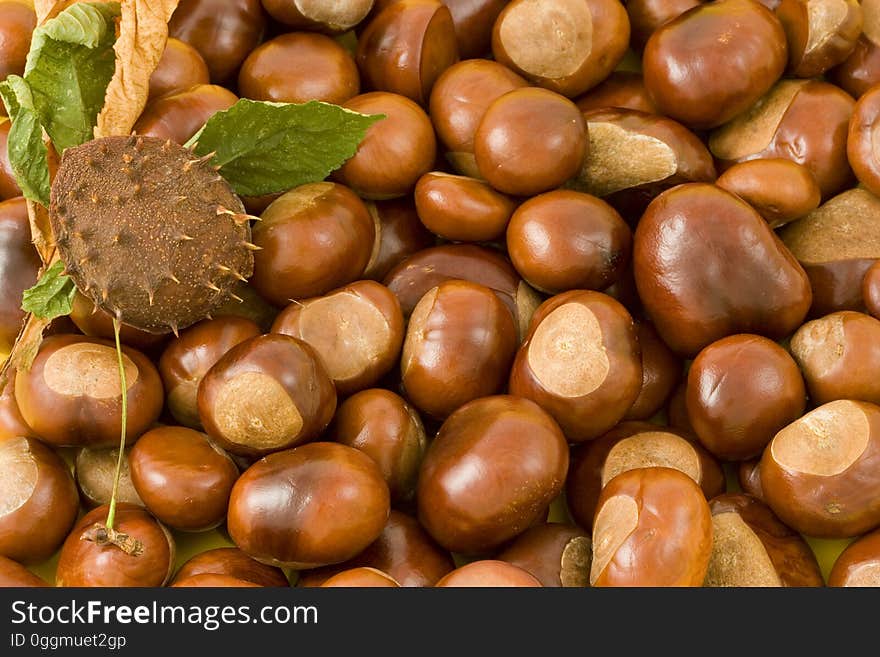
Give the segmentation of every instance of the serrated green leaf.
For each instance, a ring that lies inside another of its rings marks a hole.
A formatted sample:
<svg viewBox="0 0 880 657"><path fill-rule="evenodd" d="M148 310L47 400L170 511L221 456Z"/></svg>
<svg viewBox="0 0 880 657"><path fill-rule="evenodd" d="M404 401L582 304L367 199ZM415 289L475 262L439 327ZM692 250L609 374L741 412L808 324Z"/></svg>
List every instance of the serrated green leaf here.
<svg viewBox="0 0 880 657"><path fill-rule="evenodd" d="M22 309L40 318L49 320L70 314L76 290L76 286L71 278L63 273L64 265L60 260L47 269L36 285L23 292Z"/></svg>
<svg viewBox="0 0 880 657"><path fill-rule="evenodd" d="M25 198L48 207L50 196L50 180L47 157L47 147L43 141L42 130L33 102L31 91L24 79L11 74L4 82L0 83L0 95L7 108L12 124L8 135L7 148L9 161L17 182Z"/></svg>
<svg viewBox="0 0 880 657"><path fill-rule="evenodd" d="M116 38L115 19L120 13L120 3L76 3L34 31L24 77L32 91L34 104L43 126L59 152L92 139L97 116L103 106L107 87L115 71L115 55L113 48Z"/></svg>
<svg viewBox="0 0 880 657"><path fill-rule="evenodd" d="M256 196L286 191L300 185L321 181L355 154L369 127L385 116L367 116L327 103L313 101L303 104L282 104L241 99L229 109L214 114L194 140L197 155L216 154L212 162L220 167L220 172L239 195Z"/></svg>

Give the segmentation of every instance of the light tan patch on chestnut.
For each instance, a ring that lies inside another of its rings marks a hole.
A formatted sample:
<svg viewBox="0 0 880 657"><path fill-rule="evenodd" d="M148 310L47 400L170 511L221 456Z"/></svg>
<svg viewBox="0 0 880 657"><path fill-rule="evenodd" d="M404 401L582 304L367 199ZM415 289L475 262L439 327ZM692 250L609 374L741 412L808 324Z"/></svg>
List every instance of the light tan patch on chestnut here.
<svg viewBox="0 0 880 657"><path fill-rule="evenodd" d="M849 574L845 582L845 586L850 587L880 587L880 561L870 561L859 565L849 571Z"/></svg>
<svg viewBox="0 0 880 657"><path fill-rule="evenodd" d="M303 339L319 353L331 378L337 381L345 381L361 374L382 357L382 353L391 340L391 329L386 318L372 302L352 292L340 292L308 303L300 313L300 331Z"/></svg>
<svg viewBox="0 0 880 657"><path fill-rule="evenodd" d="M806 81L785 80L775 86L750 109L712 133L709 140L710 149L715 156L724 160L736 160L762 151L768 147L794 97Z"/></svg>
<svg viewBox="0 0 880 657"><path fill-rule="evenodd" d="M425 326L432 311L439 290L436 286L426 293L419 301L411 314L402 351L401 366L404 375L408 372L420 347L425 340Z"/></svg>
<svg viewBox="0 0 880 657"><path fill-rule="evenodd" d="M861 6L863 17L863 33L873 44L880 45L880 0L861 0Z"/></svg>
<svg viewBox="0 0 880 657"><path fill-rule="evenodd" d="M820 48L830 40L836 37L837 33L849 14L849 5L843 0L807 0L808 28L808 38L804 54L808 54Z"/></svg>
<svg viewBox="0 0 880 657"><path fill-rule="evenodd" d="M78 452L75 462L75 473L77 482L83 492L88 498L101 504L110 503L118 455L118 448L95 449L83 448ZM118 501L123 502L144 505L131 480L128 456L129 449L125 449L126 454L122 461L122 465L119 482Z"/></svg>
<svg viewBox="0 0 880 657"><path fill-rule="evenodd" d="M23 438L13 438L0 443L0 500L0 517L4 517L16 511L29 501L36 487L39 474L37 464L30 450L28 441Z"/></svg>
<svg viewBox="0 0 880 657"><path fill-rule="evenodd" d="M560 581L563 587L585 587L589 585L592 556L592 543L590 537L580 536L572 539L567 543L561 556Z"/></svg>
<svg viewBox="0 0 880 657"><path fill-rule="evenodd" d="M771 456L780 466L790 471L820 476L834 476L843 472L858 460L868 446L870 429L867 417L856 403L846 400L839 400L821 406L781 430L770 443Z"/></svg>
<svg viewBox="0 0 880 657"><path fill-rule="evenodd" d="M782 583L764 545L755 533L737 512L726 512L712 516L713 532L713 547L704 585L712 587L781 587Z"/></svg>
<svg viewBox="0 0 880 657"><path fill-rule="evenodd" d="M652 431L637 434L619 441L609 452L606 458L602 473L602 487L617 475L635 469L650 467L666 467L682 471L700 486L702 473L699 457L691 444L680 436L668 432Z"/></svg>
<svg viewBox="0 0 880 657"><path fill-rule="evenodd" d="M175 417L182 421L181 418L185 419L188 426L200 426L201 422L197 412L198 382L194 382L187 381L179 384L169 391L167 401L169 409Z"/></svg>
<svg viewBox="0 0 880 657"><path fill-rule="evenodd" d="M309 208L316 204L321 198L332 191L334 184L327 182L320 182L299 186L287 192L272 203L261 216L263 226L269 228L274 221L284 220L291 216Z"/></svg>
<svg viewBox="0 0 880 657"><path fill-rule="evenodd" d="M216 395L213 411L214 421L225 439L234 444L247 446L257 449L270 449L282 446L299 434L303 426L303 419L299 410L284 387L272 377L259 372L245 372L223 383Z"/></svg>
<svg viewBox="0 0 880 657"><path fill-rule="evenodd" d="M59 395L75 397L89 397L95 399L112 399L121 397L121 388L119 379L117 355L115 349L105 345L86 343L76 343L63 347L49 356L44 365L43 376L46 386ZM127 390L131 390L139 378L139 369L127 355L123 354L123 361L126 379Z"/></svg>
<svg viewBox="0 0 880 657"><path fill-rule="evenodd" d="M637 132L629 131L613 123L605 122L588 122L590 148L579 178L578 187L591 194L602 197L619 191L663 180L675 174L678 168L678 159L668 144L654 137Z"/></svg>
<svg viewBox="0 0 880 657"><path fill-rule="evenodd" d="M531 75L549 79L558 79L573 75L583 66L592 51L594 26L588 3L581 0L523 0L505 14L499 29L499 36L505 50L516 66Z"/></svg>
<svg viewBox="0 0 880 657"><path fill-rule="evenodd" d="M846 341L844 329L844 313L834 313L818 319L811 321L803 325L793 336L790 344L792 353L799 365L806 373L820 377L825 375L836 368L846 352Z"/></svg>
<svg viewBox="0 0 880 657"><path fill-rule="evenodd" d="M629 537L638 526L639 516L639 510L637 502L631 497L627 495L617 495L607 499L598 512L594 524L593 556L590 574L590 584L593 585L600 576L619 548Z"/></svg>
<svg viewBox="0 0 880 657"><path fill-rule="evenodd" d="M527 355L528 364L541 385L550 393L569 398L583 397L600 387L608 376L610 365L603 341L603 331L594 313L582 304L568 303L557 308L542 320L532 336Z"/></svg>
<svg viewBox="0 0 880 657"><path fill-rule="evenodd" d="M325 24L338 31L345 31L360 23L367 15L374 4L374 0L295 0L297 8L302 15L314 21Z"/></svg>
<svg viewBox="0 0 880 657"><path fill-rule="evenodd" d="M529 326L532 318L535 312L542 302L540 295L530 286L526 283L522 281L517 286L515 302L517 311L518 338L520 342L528 332Z"/></svg>

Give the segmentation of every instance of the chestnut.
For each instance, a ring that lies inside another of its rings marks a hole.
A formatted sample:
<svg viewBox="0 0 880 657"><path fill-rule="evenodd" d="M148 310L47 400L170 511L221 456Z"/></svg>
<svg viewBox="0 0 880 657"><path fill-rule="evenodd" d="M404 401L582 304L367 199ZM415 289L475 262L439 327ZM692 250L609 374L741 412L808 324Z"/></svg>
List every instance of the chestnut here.
<svg viewBox="0 0 880 657"><path fill-rule="evenodd" d="M876 262L868 268L863 278L862 287L862 293L864 304L869 313L876 318L880 318L880 265Z"/></svg>
<svg viewBox="0 0 880 657"><path fill-rule="evenodd" d="M525 570L507 562L498 560L483 560L469 563L456 569L441 579L435 586L440 587L467 587L488 588L511 587L542 587L540 581Z"/></svg>
<svg viewBox="0 0 880 657"><path fill-rule="evenodd" d="M75 326L85 335L113 341L115 335L112 315L104 310L97 308L89 298L78 291L75 294L70 314L70 318ZM160 334L149 333L123 323L120 326L120 339L122 343L140 350L148 350L163 342L167 336Z"/></svg>
<svg viewBox="0 0 880 657"><path fill-rule="evenodd" d="M512 0L495 21L492 38L492 48L495 58L538 85L570 97L580 95L606 78L622 59L629 44L630 27L625 8L615 0Z"/></svg>
<svg viewBox="0 0 880 657"><path fill-rule="evenodd" d="M510 0L441 0L449 8L455 28L459 53L463 59L483 56L489 52L491 48L492 29L499 15Z"/></svg>
<svg viewBox="0 0 880 657"><path fill-rule="evenodd" d="M512 195L529 196L550 190L561 185L578 173L588 152L589 142L586 124L582 114L574 103L560 94L544 89L527 87L513 90L500 97L489 105L474 135L474 155L480 175L499 191Z"/></svg>
<svg viewBox="0 0 880 657"><path fill-rule="evenodd" d="M474 158L474 138L481 120L492 103L506 93L528 85L524 79L500 63L483 59L461 61L450 67L439 77L434 86L429 101L430 115L438 137L446 151L446 157L458 173L474 177L481 177Z"/></svg>
<svg viewBox="0 0 880 657"><path fill-rule="evenodd" d="M497 393L502 389L517 345L517 330L511 314L495 293L487 287L466 281L451 281L442 283L425 294L414 309L408 324L401 357L402 381L406 396L416 408L435 418L442 419L464 404L480 397Z"/></svg>
<svg viewBox="0 0 880 657"><path fill-rule="evenodd" d="M184 427L159 427L145 433L130 450L129 459L131 482L147 509L159 520L169 527L185 531L203 531L215 527L225 520L230 492L239 474L238 469L230 457L204 434Z"/></svg>
<svg viewBox="0 0 880 657"><path fill-rule="evenodd" d="M880 531L873 531L855 540L842 552L834 564L828 578L828 586L837 587L877 587L880 583Z"/></svg>
<svg viewBox="0 0 880 657"><path fill-rule="evenodd" d="M236 345L261 334L260 328L252 321L240 317L225 316L204 320L185 330L168 344L159 361L158 366L167 395L167 409L180 424L195 429L202 429L197 400L198 388L203 377L218 360Z"/></svg>
<svg viewBox="0 0 880 657"><path fill-rule="evenodd" d="M22 196L22 191L18 184L9 159L8 152L8 138L11 126L11 121L0 116L0 200L7 200Z"/></svg>
<svg viewBox="0 0 880 657"><path fill-rule="evenodd" d="M625 420L648 420L658 413L665 405L682 378L683 370L683 363L660 338L652 324L646 321L637 321L636 327L642 360L642 385L636 400L624 416Z"/></svg>
<svg viewBox="0 0 880 657"><path fill-rule="evenodd" d="M750 332L781 339L798 327L809 309L812 297L809 281L803 269L759 214L741 199L713 185L690 182L662 193L649 205L635 232L634 247L634 273L639 295L660 336L668 346L681 355L692 356L711 342L731 334Z"/></svg>
<svg viewBox="0 0 880 657"><path fill-rule="evenodd" d="M75 335L54 335L44 339L30 371L17 371L15 382L15 394L22 417L39 437L54 445L72 445L98 447L118 445L121 431L121 395L118 360L114 345L108 341ZM139 351L123 346L123 360L126 376L128 406L126 440L130 444L158 419L164 396L161 380L155 366Z"/></svg>
<svg viewBox="0 0 880 657"><path fill-rule="evenodd" d="M40 577L30 571L25 567L17 562L4 556L0 556L0 588L17 587L15 588L29 587L48 587L49 585Z"/></svg>
<svg viewBox="0 0 880 657"><path fill-rule="evenodd" d="M685 438L683 433L667 428L643 422L623 422L597 440L578 446L573 450L566 485L566 496L571 517L585 529L591 529L601 491L614 477L623 472L642 467L667 467L681 471L697 483L707 499L723 492L725 482L721 466L704 448Z"/></svg>
<svg viewBox="0 0 880 657"><path fill-rule="evenodd" d="M30 48L32 33L37 23L37 18L33 8L25 2L11 1L5 1L0 4L0 80L4 80L10 75L23 75L27 56Z"/></svg>
<svg viewBox="0 0 880 657"><path fill-rule="evenodd" d="M133 128L133 133L170 140L183 145L199 131L209 118L219 111L226 110L237 102L238 97L230 91L218 85L200 84L186 90L156 98L148 104Z"/></svg>
<svg viewBox="0 0 880 657"><path fill-rule="evenodd" d="M791 338L791 351L804 375L811 400L818 405L840 399L869 401L876 404L880 403L880 384L875 373L880 366L880 321L866 314L850 311L840 311L804 324Z"/></svg>
<svg viewBox="0 0 880 657"><path fill-rule="evenodd" d="M366 567L359 567L343 571L329 578L322 583L320 587L349 587L384 588L397 588L401 586L390 575L374 568Z"/></svg>
<svg viewBox="0 0 880 657"><path fill-rule="evenodd" d="M0 386L0 442L13 438L22 437L39 438L26 423L21 415L15 395L15 379L16 373L12 367L7 372L7 380L4 385Z"/></svg>
<svg viewBox="0 0 880 657"><path fill-rule="evenodd" d="M516 356L510 375L509 387L511 394L531 399L552 415L560 425L569 441L580 442L598 437L619 422L630 408L640 392L642 380L642 365L635 327L631 316L619 302L599 292L574 290L552 297L538 308L533 318L527 335Z"/></svg>
<svg viewBox="0 0 880 657"><path fill-rule="evenodd" d="M174 566L175 545L171 534L143 508L135 505L121 503L116 507L115 530L140 543L139 552L132 554L107 541L105 523L109 508L105 506L98 507L81 518L62 546L56 574L56 587L152 587L163 586L169 579Z"/></svg>
<svg viewBox="0 0 880 657"><path fill-rule="evenodd" d="M876 230L874 218L880 210L880 199L865 189L858 187L835 196L805 217L784 227L780 232L781 239L803 267L809 278L813 293L811 315L820 316L843 310L862 310L865 304L862 296L863 280L867 271L880 257L880 246L874 236Z"/></svg>
<svg viewBox="0 0 880 657"><path fill-rule="evenodd" d="M451 551L472 554L484 553L519 535L536 521L542 519L550 502L562 491L569 460L568 451L564 436L551 416L533 402L512 396L495 396L477 400L463 406L446 420L428 450L419 473L417 496L419 521L438 543Z"/></svg>
<svg viewBox="0 0 880 657"><path fill-rule="evenodd" d="M206 432L228 451L243 456L260 456L316 439L331 420L336 408L336 391L317 353L306 343L286 335L272 334L248 339L229 350L203 377L198 390L198 407L201 420Z"/></svg>
<svg viewBox="0 0 880 657"><path fill-rule="evenodd" d="M375 237L373 221L365 205L351 189L337 183L321 182L301 186L289 191L269 206L253 229L253 242L262 249L255 253L254 277L250 281L258 293L276 306L283 307L293 300L321 295L360 278L368 264Z"/></svg>
<svg viewBox="0 0 880 657"><path fill-rule="evenodd" d="M430 119L421 107L406 97L389 92L378 91L354 97L342 105L348 109L368 115L382 114L386 117L369 128L355 155L333 174L334 179L350 187L361 197L373 200L381 200L403 196L413 190L418 179L434 167L436 156L436 138Z"/></svg>
<svg viewBox="0 0 880 657"><path fill-rule="evenodd" d="M238 91L241 96L255 100L278 102L303 103L314 100L340 104L360 93L360 77L354 59L344 47L333 39L324 35L302 32L296 32L282 35L264 43L251 52L241 67L238 79Z"/></svg>
<svg viewBox="0 0 880 657"><path fill-rule="evenodd" d="M464 242L492 241L503 235L516 205L511 198L494 190L486 183L477 179L431 171L419 179L414 192L415 205L421 222L436 235L446 239Z"/></svg>
<svg viewBox="0 0 880 657"><path fill-rule="evenodd" d="M233 286L232 291L238 298L229 297L214 311L213 316L219 317L224 316L239 317L254 322L262 331L268 331L280 311L257 293L253 286L246 282L240 281Z"/></svg>
<svg viewBox="0 0 880 657"><path fill-rule="evenodd" d="M712 515L713 539L712 553L704 585L712 587L822 587L824 581L815 556L804 538L782 523L767 505L750 495L735 493L721 495L708 502Z"/></svg>
<svg viewBox="0 0 880 657"><path fill-rule="evenodd" d="M788 72L796 77L809 78L820 76L834 66L843 62L852 51L862 31L863 15L858 0L781 0L775 12L785 31L788 43Z"/></svg>
<svg viewBox="0 0 880 657"><path fill-rule="evenodd" d="M388 488L376 463L361 451L334 443L313 443L270 455L260 460L243 473L233 488L229 506L228 529L231 538L244 552L263 563L301 569L346 561L363 550L379 536L388 517L390 505Z"/></svg>
<svg viewBox="0 0 880 657"><path fill-rule="evenodd" d="M212 81L218 83L225 82L234 75L245 58L260 42L266 25L266 20L259 0L181 0L169 23L169 35L190 44L198 50L203 57L210 71Z"/></svg>
<svg viewBox="0 0 880 657"><path fill-rule="evenodd" d="M689 10L701 4L702 0L627 0L626 9L631 28L631 44L638 49L643 49L649 38L659 27Z"/></svg>
<svg viewBox="0 0 880 657"><path fill-rule="evenodd" d="M880 84L863 94L856 103L850 120L847 147L848 161L860 183L875 195L880 195L880 167L874 145L875 135L880 127Z"/></svg>
<svg viewBox="0 0 880 657"><path fill-rule="evenodd" d="M363 566L377 569L391 576L403 587L430 587L455 568L451 555L440 547L425 531L415 518L393 509L380 536L366 549L350 561L332 566L301 572L297 583L299 587L319 586L331 576L347 569Z"/></svg>
<svg viewBox="0 0 880 657"><path fill-rule="evenodd" d="M455 26L449 8L438 0L398 0L381 10L367 25L358 39L357 61L366 85L376 90L399 94L423 105L427 104L433 85L442 72L458 61L458 50Z"/></svg>
<svg viewBox="0 0 880 657"><path fill-rule="evenodd" d="M583 587L588 585L592 550L591 538L577 527L559 523L547 523L533 526L518 537L502 552L498 555L498 559L509 563L530 573L545 587Z"/></svg>
<svg viewBox="0 0 880 657"><path fill-rule="evenodd" d="M758 499L763 501L763 491L760 478L760 458L740 462L737 471L737 481L744 492Z"/></svg>
<svg viewBox="0 0 880 657"><path fill-rule="evenodd" d="M359 449L376 461L388 486L393 502L409 499L414 492L421 463L427 448L427 440L424 427L418 414L403 398L390 391L376 388L361 391L347 399L339 406L329 435L337 442Z"/></svg>
<svg viewBox="0 0 880 657"><path fill-rule="evenodd" d="M74 475L81 496L87 505L94 507L110 503L112 495L119 452L118 448L85 448L78 449L75 459ZM143 502L132 484L129 462L130 447L125 449L122 461L117 492L117 501L143 506Z"/></svg>
<svg viewBox="0 0 880 657"><path fill-rule="evenodd" d="M204 573L184 578L177 578L171 585L171 587L196 587L219 588L250 588L261 587L258 584L227 575L210 573Z"/></svg>
<svg viewBox="0 0 880 657"><path fill-rule="evenodd" d="M864 20L863 32L856 41L855 46L850 54L840 65L829 71L827 75L830 81L855 98L859 97L869 89L880 82L880 49L877 45L880 41L880 14L875 7L875 3L862 3L862 9ZM868 23L874 23L871 28Z"/></svg>
<svg viewBox="0 0 880 657"><path fill-rule="evenodd" d="M785 158L807 167L814 176L825 199L847 188L853 179L846 152L847 132L854 105L853 99L839 88L819 80L782 80L747 110L711 134L708 142L710 150L723 168L745 160L769 158ZM735 0L747 3L752 0Z"/></svg>
<svg viewBox="0 0 880 657"><path fill-rule="evenodd" d="M507 249L516 270L531 286L542 292L554 294L574 289L602 290L615 283L629 263L632 249L632 233L620 216L610 205L591 195L569 190L554 190L530 199L517 208L513 214L506 232Z"/></svg>
<svg viewBox="0 0 880 657"><path fill-rule="evenodd" d="M404 336L404 321L397 298L385 287L373 281L358 281L324 296L297 302L287 307L277 318L271 332L292 336L308 344L316 351L340 394L348 394L362 390L374 384L394 367L400 354Z"/></svg>
<svg viewBox="0 0 880 657"><path fill-rule="evenodd" d="M806 535L827 538L845 538L863 533L880 525L880 479L877 465L880 460L880 407L867 402L838 400L820 406L781 430L774 438L762 456L760 467L760 478L764 500L787 525Z"/></svg>
<svg viewBox="0 0 880 657"><path fill-rule="evenodd" d="M9 353L22 326L25 314L21 308L22 292L35 284L41 264L40 259L31 241L30 230L26 201L22 196L0 202L0 279L3 283L0 293L0 353ZM13 3L0 4L0 20L2 20L2 9L4 5Z"/></svg>
<svg viewBox="0 0 880 657"><path fill-rule="evenodd" d="M593 533L593 557L590 578L591 586L701 586L707 573L712 550L712 522L710 510L701 490L690 477L677 470L663 467L650 467L630 470L616 476L603 489L598 501Z"/></svg>
<svg viewBox="0 0 880 657"><path fill-rule="evenodd" d="M691 425L704 447L717 457L729 461L739 461L759 456L778 431L803 415L806 404L806 389L798 366L787 351L769 339L757 335L740 334L721 339L704 348L692 363L687 380L686 406Z"/></svg>
<svg viewBox="0 0 880 657"><path fill-rule="evenodd" d="M735 164L725 171L716 181L716 185L740 197L757 210L773 229L805 216L817 208L821 201L821 192L814 176L807 168L790 160L778 158L750 160Z"/></svg>
<svg viewBox="0 0 880 657"><path fill-rule="evenodd" d="M672 395L667 402L666 409L666 415L668 420L669 426L687 435L695 435L694 431L687 413L686 404L686 392L687 386L685 380L676 387Z"/></svg>
<svg viewBox="0 0 880 657"><path fill-rule="evenodd" d="M382 281L390 270L410 255L434 245L434 236L424 227L419 218L412 198L403 198L383 201L368 201L366 204L374 223L375 235L371 256L363 275L364 278Z"/></svg>
<svg viewBox="0 0 880 657"><path fill-rule="evenodd" d="M262 0L263 8L276 20L285 25L295 28L321 31L333 34L346 32L364 20L372 8L375 0L345 0L329 3L324 0Z"/></svg>
<svg viewBox="0 0 880 657"><path fill-rule="evenodd" d="M78 494L67 464L48 447L32 438L17 437L0 442L0 469L4 473L0 490L0 555L25 563L39 562L51 556L65 539L76 518L79 506Z"/></svg>
<svg viewBox="0 0 880 657"><path fill-rule="evenodd" d="M695 129L704 129L719 126L746 110L762 97L782 75L787 61L786 36L781 24L771 11L752 0L718 0L698 5L657 28L648 40L643 54L643 70L648 93L662 113Z"/></svg>
<svg viewBox="0 0 880 657"><path fill-rule="evenodd" d="M175 38L169 38L166 43L165 49L161 58L149 81L149 100L153 100L162 96L185 91L197 85L210 83L210 75L207 65L198 50L191 45Z"/></svg>
<svg viewBox="0 0 880 657"><path fill-rule="evenodd" d="M611 108L630 109L657 115L657 110L647 93L642 75L636 72L619 70L613 72L601 83L575 100L577 106L584 114L593 110Z"/></svg>
<svg viewBox="0 0 880 657"><path fill-rule="evenodd" d="M253 559L236 547L211 549L194 556L182 565L175 575L173 583L202 575L221 575L253 583L259 586L272 587L286 587L290 585L287 577L281 569L261 563Z"/></svg>

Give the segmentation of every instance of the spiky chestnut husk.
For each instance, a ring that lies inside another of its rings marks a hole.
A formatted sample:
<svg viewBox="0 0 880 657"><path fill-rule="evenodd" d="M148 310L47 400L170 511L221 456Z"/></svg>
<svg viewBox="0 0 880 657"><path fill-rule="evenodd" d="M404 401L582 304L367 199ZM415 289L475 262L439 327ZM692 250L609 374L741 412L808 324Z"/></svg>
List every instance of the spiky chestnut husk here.
<svg viewBox="0 0 880 657"><path fill-rule="evenodd" d="M197 159L191 151L169 141L148 137L107 137L66 150L51 189L50 219L61 258L79 290L100 308L120 318L125 323L150 333L176 332L204 318L229 298L234 284L253 275L253 259L249 219L239 198L210 164L210 157Z"/></svg>

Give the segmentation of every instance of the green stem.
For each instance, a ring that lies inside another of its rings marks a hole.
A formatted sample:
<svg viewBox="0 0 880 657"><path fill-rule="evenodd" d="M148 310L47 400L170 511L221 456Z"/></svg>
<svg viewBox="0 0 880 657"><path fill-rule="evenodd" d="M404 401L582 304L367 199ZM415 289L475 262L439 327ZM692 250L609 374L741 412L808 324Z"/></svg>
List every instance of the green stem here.
<svg viewBox="0 0 880 657"><path fill-rule="evenodd" d="M120 338L121 322L116 316L113 321L116 351L119 375L121 395L121 432L119 450L114 478L112 493L106 523L106 528L112 532L114 524L118 490L124 458L127 427L127 384Z"/></svg>

